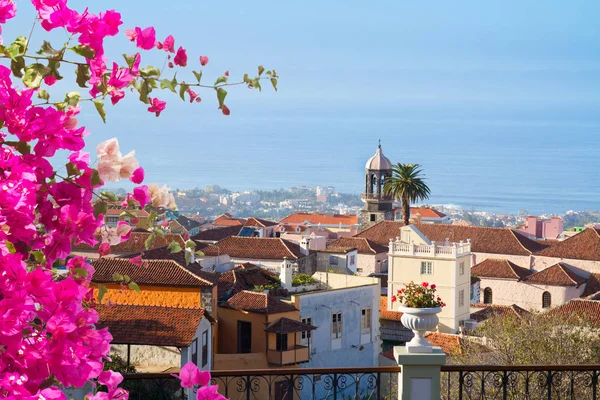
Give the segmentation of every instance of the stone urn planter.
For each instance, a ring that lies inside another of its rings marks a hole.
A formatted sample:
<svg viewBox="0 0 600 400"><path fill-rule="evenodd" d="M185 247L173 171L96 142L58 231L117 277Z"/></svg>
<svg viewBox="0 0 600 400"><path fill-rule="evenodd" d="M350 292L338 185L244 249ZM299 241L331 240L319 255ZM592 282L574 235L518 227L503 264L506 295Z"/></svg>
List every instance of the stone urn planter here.
<svg viewBox="0 0 600 400"><path fill-rule="evenodd" d="M433 349L431 344L426 340L424 336L427 331L435 331L439 321L437 314L442 311L441 307L423 308L414 308L402 306L398 306L398 311L403 313L401 320L402 324L407 328L412 330L415 336L410 342L406 343L406 351L409 353L431 353Z"/></svg>

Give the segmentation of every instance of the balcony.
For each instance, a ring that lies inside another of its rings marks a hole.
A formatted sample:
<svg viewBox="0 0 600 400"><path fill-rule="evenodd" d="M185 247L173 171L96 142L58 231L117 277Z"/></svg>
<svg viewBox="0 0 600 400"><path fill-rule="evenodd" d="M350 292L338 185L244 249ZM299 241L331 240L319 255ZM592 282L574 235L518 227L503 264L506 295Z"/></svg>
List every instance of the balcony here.
<svg viewBox="0 0 600 400"><path fill-rule="evenodd" d="M300 363L307 362L310 360L309 348L306 346L295 345L294 348L282 351L278 350L267 350L267 360L269 364L277 366L283 366L292 365Z"/></svg>
<svg viewBox="0 0 600 400"><path fill-rule="evenodd" d="M439 244L433 241L431 245L423 244L419 244L405 243L397 240L395 242L390 240L390 254L395 255L418 256L423 256L454 259L471 253L471 244L469 240L467 242L451 243L445 243Z"/></svg>

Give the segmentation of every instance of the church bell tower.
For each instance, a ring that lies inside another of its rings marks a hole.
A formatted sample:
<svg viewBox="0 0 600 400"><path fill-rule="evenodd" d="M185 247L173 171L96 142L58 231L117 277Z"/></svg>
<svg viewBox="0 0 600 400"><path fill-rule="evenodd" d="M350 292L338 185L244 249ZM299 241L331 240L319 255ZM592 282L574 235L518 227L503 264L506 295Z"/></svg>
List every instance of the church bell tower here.
<svg viewBox="0 0 600 400"><path fill-rule="evenodd" d="M391 196L387 196L383 194L383 188L387 179L391 178L392 174L392 164L388 158L383 155L381 144L380 143L374 156L367 161L365 168L365 189L362 198L364 206L361 212L361 230L366 229L373 225L386 220L393 220L393 200Z"/></svg>

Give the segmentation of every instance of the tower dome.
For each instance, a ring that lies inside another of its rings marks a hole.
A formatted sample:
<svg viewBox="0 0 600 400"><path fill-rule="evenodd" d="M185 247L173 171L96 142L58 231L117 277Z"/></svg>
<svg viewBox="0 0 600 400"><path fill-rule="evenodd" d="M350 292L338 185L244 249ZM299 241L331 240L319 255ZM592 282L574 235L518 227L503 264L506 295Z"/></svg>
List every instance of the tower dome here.
<svg viewBox="0 0 600 400"><path fill-rule="evenodd" d="M375 155L370 158L367 162L365 168L368 170L379 170L377 171L386 170L392 170L392 164L388 158L383 155L382 150L381 144L379 144Z"/></svg>

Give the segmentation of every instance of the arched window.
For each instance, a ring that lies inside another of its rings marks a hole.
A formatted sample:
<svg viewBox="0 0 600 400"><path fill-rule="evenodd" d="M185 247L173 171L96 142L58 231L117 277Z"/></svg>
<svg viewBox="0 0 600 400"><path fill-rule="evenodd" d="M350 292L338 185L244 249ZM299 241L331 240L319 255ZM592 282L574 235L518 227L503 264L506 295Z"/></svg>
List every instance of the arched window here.
<svg viewBox="0 0 600 400"><path fill-rule="evenodd" d="M488 287L484 289L484 304L492 304L492 289Z"/></svg>
<svg viewBox="0 0 600 400"><path fill-rule="evenodd" d="M547 308L551 307L551 294L548 292L544 292L542 296L542 308Z"/></svg>

